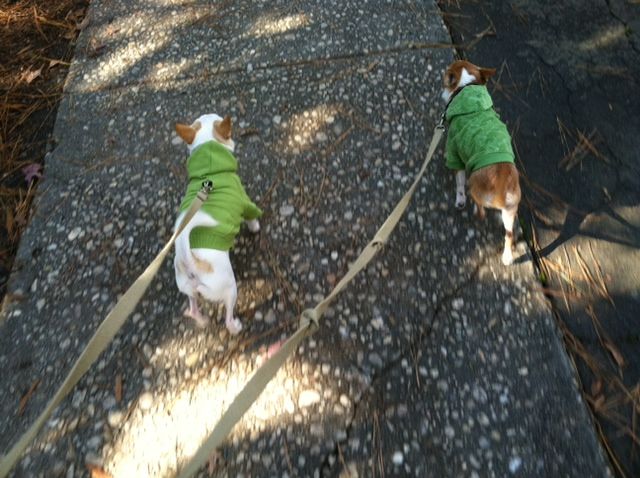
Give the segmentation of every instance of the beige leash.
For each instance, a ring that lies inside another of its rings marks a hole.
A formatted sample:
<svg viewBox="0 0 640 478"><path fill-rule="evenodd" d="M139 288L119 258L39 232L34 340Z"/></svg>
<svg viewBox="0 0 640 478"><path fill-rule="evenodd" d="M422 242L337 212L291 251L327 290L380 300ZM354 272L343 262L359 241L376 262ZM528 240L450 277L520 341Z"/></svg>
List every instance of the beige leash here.
<svg viewBox="0 0 640 478"><path fill-rule="evenodd" d="M153 278L157 273L165 258L180 233L206 200L213 186L211 181L206 181L189 208L180 225L154 260L125 293L103 321L73 366L63 383L48 404L29 429L24 433L20 439L0 461L0 478L5 478L19 459L25 449L34 438L54 410L72 389L109 344L117 333L142 297Z"/></svg>
<svg viewBox="0 0 640 478"><path fill-rule="evenodd" d="M435 128L431 142L424 162L412 185L398 203L387 219L377 232L374 237L365 247L345 275L328 296L319 303L314 308L303 311L298 329L270 359L260 368L254 374L227 409L209 436L191 459L179 473L179 478L189 478L195 474L216 448L220 446L235 425L256 400L290 355L295 351L302 340L313 333L319 326L319 320L336 297L351 281L372 259L378 251L386 242L402 216L410 201L431 160L437 146L440 141L445 129L442 120Z"/></svg>

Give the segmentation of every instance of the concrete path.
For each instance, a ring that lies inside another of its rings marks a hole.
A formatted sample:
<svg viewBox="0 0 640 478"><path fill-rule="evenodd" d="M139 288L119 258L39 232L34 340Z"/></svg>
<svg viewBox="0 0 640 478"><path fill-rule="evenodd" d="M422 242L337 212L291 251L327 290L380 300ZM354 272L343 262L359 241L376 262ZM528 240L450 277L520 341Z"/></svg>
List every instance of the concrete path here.
<svg viewBox="0 0 640 478"><path fill-rule="evenodd" d="M640 355L637 343L640 332L640 151L640 97L637 93L640 75L640 4L627 1L522 1L516 2L465 2L445 8L455 42L464 45L489 26L493 33L462 52L476 63L498 67L502 72L494 86L494 100L511 126L527 180L524 185L527 199L520 211L536 232L538 254L548 279L550 298L560 320L566 325L567 341L579 369L582 384L618 465L620 475L640 476L636 421L640 392Z"/></svg>
<svg viewBox="0 0 640 478"><path fill-rule="evenodd" d="M204 112L229 113L234 120L241 174L248 191L266 212L259 237L243 233L232 256L240 290L239 313L246 327L238 338L229 338L220 319L203 332L180 315L186 301L175 288L171 263L167 263L124 330L54 415L16 469L15 476L87 476L86 463L98 465L115 477L173 476L274 344L293 330L298 313L328 292L408 187L425 154L432 128L441 113L440 75L453 57L448 34L434 3L372 1L272 2L138 1L95 0L91 7L91 22L81 36L55 128L56 144L49 156L34 218L22 241L9 291L13 300L3 308L0 335L0 450L7 450L41 410L105 314L168 238L185 184L185 150L171 130L175 121L190 121ZM229 438L211 472L216 476L608 476L610 472L523 244L518 244L523 263L505 269L498 260L503 231L491 215L484 224L454 209L453 179L438 154L390 245L338 302L319 330L289 362ZM18 416L19 399L34 383L40 384Z"/></svg>

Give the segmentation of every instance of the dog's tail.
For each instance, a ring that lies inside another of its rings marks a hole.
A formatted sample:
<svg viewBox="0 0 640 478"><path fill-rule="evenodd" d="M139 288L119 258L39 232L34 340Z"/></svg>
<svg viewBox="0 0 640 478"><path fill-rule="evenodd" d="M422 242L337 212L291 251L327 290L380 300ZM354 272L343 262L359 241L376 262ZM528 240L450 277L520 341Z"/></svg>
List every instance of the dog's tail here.
<svg viewBox="0 0 640 478"><path fill-rule="evenodd" d="M176 239L175 245L176 249L176 258L178 262L186 266L187 270L191 271L195 270L195 259L190 246L190 235L193 228L198 227L213 227L219 224L217 221L208 215L198 212L190 221ZM184 215L181 215L178 220L176 227L180 224Z"/></svg>

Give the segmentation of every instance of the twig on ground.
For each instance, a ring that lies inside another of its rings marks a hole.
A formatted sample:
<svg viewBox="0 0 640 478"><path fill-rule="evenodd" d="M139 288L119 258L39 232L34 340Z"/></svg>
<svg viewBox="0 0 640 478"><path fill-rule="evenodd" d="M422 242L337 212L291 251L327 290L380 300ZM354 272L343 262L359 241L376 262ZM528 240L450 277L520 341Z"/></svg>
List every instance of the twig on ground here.
<svg viewBox="0 0 640 478"><path fill-rule="evenodd" d="M41 379L36 379L31 385L27 392L24 394L19 403L18 416L22 416L26 408L28 402L37 389L40 383L41 383Z"/></svg>
<svg viewBox="0 0 640 478"><path fill-rule="evenodd" d="M596 144L601 141L600 136L595 128L586 136L582 131L578 130L574 133L557 117L557 122L560 134L560 138L566 153L557 165L568 172L577 165L581 163L584 158L590 153L596 158L601 160L609 165L609 160L597 149ZM576 144L571 148L569 145L569 140Z"/></svg>

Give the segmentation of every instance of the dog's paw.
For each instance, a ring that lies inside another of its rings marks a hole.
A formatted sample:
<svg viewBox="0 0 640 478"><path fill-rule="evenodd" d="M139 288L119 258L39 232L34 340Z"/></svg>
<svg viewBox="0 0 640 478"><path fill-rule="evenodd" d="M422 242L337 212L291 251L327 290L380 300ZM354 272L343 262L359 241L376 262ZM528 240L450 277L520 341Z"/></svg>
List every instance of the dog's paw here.
<svg viewBox="0 0 640 478"><path fill-rule="evenodd" d="M201 313L194 313L191 309L187 308L184 313L185 316L193 319L195 323L198 328L205 328L209 325L210 321L208 317Z"/></svg>
<svg viewBox="0 0 640 478"><path fill-rule="evenodd" d="M226 326L228 330L231 335L235 335L239 334L242 329L242 325L239 319L235 318L234 318L230 320L226 320Z"/></svg>
<svg viewBox="0 0 640 478"><path fill-rule="evenodd" d="M248 221L247 220L247 225L249 229L252 233L258 233L260 230L260 224L258 220L256 219Z"/></svg>
<svg viewBox="0 0 640 478"><path fill-rule="evenodd" d="M507 266L512 264L513 262L513 255L511 250L506 248L503 252L501 259L503 264L503 265Z"/></svg>
<svg viewBox="0 0 640 478"><path fill-rule="evenodd" d="M456 200L455 205L456 209L460 210L464 208L466 204L466 195L463 193L458 192L457 194L456 192Z"/></svg>
<svg viewBox="0 0 640 478"><path fill-rule="evenodd" d="M473 209L475 217L480 220L484 220L485 218L486 213L484 207L480 206L478 206L475 202L473 208Z"/></svg>

